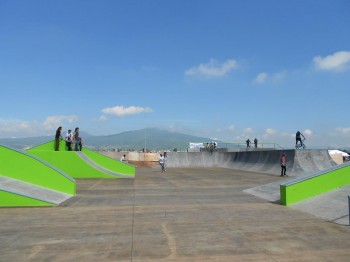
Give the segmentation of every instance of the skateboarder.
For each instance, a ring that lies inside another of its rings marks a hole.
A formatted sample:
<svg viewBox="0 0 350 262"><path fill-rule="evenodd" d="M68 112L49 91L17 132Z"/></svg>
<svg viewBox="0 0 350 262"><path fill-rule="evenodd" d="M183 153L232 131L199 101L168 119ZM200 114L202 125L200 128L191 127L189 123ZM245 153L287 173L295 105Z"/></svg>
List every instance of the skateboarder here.
<svg viewBox="0 0 350 262"><path fill-rule="evenodd" d="M297 131L296 136L296 147L298 144L298 140L300 143L300 147L304 146L303 145L303 143L301 138L302 136L304 140L305 138L303 135L300 131Z"/></svg>

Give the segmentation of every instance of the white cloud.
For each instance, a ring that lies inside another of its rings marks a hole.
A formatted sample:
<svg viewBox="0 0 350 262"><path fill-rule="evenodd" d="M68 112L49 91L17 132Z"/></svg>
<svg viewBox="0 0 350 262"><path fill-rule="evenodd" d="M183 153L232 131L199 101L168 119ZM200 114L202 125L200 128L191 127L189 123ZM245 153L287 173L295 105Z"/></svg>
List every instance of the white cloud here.
<svg viewBox="0 0 350 262"><path fill-rule="evenodd" d="M235 139L239 141L244 140L244 141L248 138L249 138L250 135L251 137L254 132L255 131L251 128L250 127L243 129L243 131L241 133L241 134L236 135Z"/></svg>
<svg viewBox="0 0 350 262"><path fill-rule="evenodd" d="M132 106L128 107L120 106L115 106L113 107L105 108L101 110L102 112L106 114L110 114L119 117L123 117L128 115L132 115L136 114L153 112L153 110L151 108L145 107Z"/></svg>
<svg viewBox="0 0 350 262"><path fill-rule="evenodd" d="M269 128L265 130L265 133L268 135L273 135L277 133L277 130L276 130L272 128Z"/></svg>
<svg viewBox="0 0 350 262"><path fill-rule="evenodd" d="M349 67L350 63L350 51L341 51L325 57L318 56L313 58L313 62L314 62L316 68L320 70L333 71L341 71Z"/></svg>
<svg viewBox="0 0 350 262"><path fill-rule="evenodd" d="M264 73L259 73L256 78L255 77L254 83L259 84L263 84L267 81L268 77L268 74L263 72Z"/></svg>
<svg viewBox="0 0 350 262"><path fill-rule="evenodd" d="M251 128L245 128L244 131L244 133L249 134L253 133L253 129Z"/></svg>
<svg viewBox="0 0 350 262"><path fill-rule="evenodd" d="M71 124L78 121L78 117L74 115L71 115L67 116L50 116L46 118L42 124L44 129L47 130L52 130L57 129L58 126L62 126L64 123L68 123Z"/></svg>
<svg viewBox="0 0 350 262"><path fill-rule="evenodd" d="M277 133L278 135L278 131L276 129L270 128L268 128L264 131L266 132L262 135L264 139L270 138L276 135Z"/></svg>
<svg viewBox="0 0 350 262"><path fill-rule="evenodd" d="M26 121L22 121L14 119L0 119L0 133L3 137L6 134L11 134L11 136L16 136L17 134L26 133L32 133L31 123Z"/></svg>
<svg viewBox="0 0 350 262"><path fill-rule="evenodd" d="M224 76L234 69L238 68L238 64L236 60L230 59L225 62L221 64L217 61L215 59L211 59L207 64L200 64L199 66L188 69L185 73L185 75L192 76L216 77L219 77Z"/></svg>
<svg viewBox="0 0 350 262"><path fill-rule="evenodd" d="M109 119L104 115L103 115L99 117L98 121L101 122L105 122Z"/></svg>
<svg viewBox="0 0 350 262"><path fill-rule="evenodd" d="M280 72L273 74L272 79L272 81L276 83L276 82L280 82L281 81L286 77L287 73L286 71L281 71L283 72Z"/></svg>
<svg viewBox="0 0 350 262"><path fill-rule="evenodd" d="M312 136L313 134L312 130L308 129L306 129L305 131L304 129L304 134L307 136Z"/></svg>
<svg viewBox="0 0 350 262"><path fill-rule="evenodd" d="M63 126L64 130L66 125L68 125L78 121L78 117L74 115L68 116L51 116L47 117L44 121L40 122L36 121L26 121L15 119L0 119L0 137L21 137L36 136L40 136L50 134L54 134L54 132L59 126Z"/></svg>
<svg viewBox="0 0 350 262"><path fill-rule="evenodd" d="M275 84L283 80L286 76L287 72L286 71L282 71L277 73L271 74L269 74L265 72L259 73L253 81L254 84L260 84L271 83Z"/></svg>
<svg viewBox="0 0 350 262"><path fill-rule="evenodd" d="M293 134L286 132L280 131L273 128L267 128L264 132L262 136L265 139L274 139L278 140L283 139L283 140L293 138Z"/></svg>
<svg viewBox="0 0 350 262"><path fill-rule="evenodd" d="M233 131L235 131L235 126L231 124L230 126L229 124L228 130L232 132Z"/></svg>
<svg viewBox="0 0 350 262"><path fill-rule="evenodd" d="M340 127L335 129L337 130L336 131L342 134L343 135L350 135L350 127L346 128Z"/></svg>

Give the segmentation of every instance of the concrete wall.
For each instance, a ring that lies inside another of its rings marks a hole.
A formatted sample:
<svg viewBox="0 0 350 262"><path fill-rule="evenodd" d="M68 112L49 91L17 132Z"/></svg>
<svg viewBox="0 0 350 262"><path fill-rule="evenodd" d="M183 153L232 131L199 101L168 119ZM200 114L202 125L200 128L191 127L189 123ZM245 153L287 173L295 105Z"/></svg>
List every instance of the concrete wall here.
<svg viewBox="0 0 350 262"><path fill-rule="evenodd" d="M119 160L125 153L126 157L126 160L129 161L134 161L139 162L143 161L152 162L158 162L159 154L157 153L148 153L132 152L128 152L104 151L99 151L99 153L110 157L114 159Z"/></svg>
<svg viewBox="0 0 350 262"><path fill-rule="evenodd" d="M286 154L287 164L287 175L294 176L315 172L327 169L335 165L334 161L330 157L327 150L291 150L260 150L256 151L254 150L235 152L215 152L211 153L207 152L170 152L167 156L167 167L212 167L216 166L248 171L275 174L279 174L281 169L280 164L280 158L283 152Z"/></svg>

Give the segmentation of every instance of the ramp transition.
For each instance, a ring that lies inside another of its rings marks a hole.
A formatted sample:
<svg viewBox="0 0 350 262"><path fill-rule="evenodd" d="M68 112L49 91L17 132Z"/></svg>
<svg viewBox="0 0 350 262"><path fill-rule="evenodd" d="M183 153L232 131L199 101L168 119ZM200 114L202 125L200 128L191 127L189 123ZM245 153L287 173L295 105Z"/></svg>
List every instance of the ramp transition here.
<svg viewBox="0 0 350 262"><path fill-rule="evenodd" d="M287 155L287 172L289 176L298 176L324 170L332 167L336 165L329 155L327 150L294 150L291 149L287 150L244 151L236 152L215 152L211 153L207 152L169 152L167 155L167 167L221 167L256 172L266 173L280 175L280 158L283 152Z"/></svg>
<svg viewBox="0 0 350 262"><path fill-rule="evenodd" d="M74 178L134 178L135 174L135 168L133 165L121 162L104 155L95 152L86 148L81 151L71 151L65 150L65 142L61 140L60 151L54 151L54 140L46 143L27 150L30 153L44 160L68 174Z"/></svg>
<svg viewBox="0 0 350 262"><path fill-rule="evenodd" d="M46 162L28 153L0 145L0 206L48 206L57 205L75 195L76 191L76 184L75 180L60 170Z"/></svg>
<svg viewBox="0 0 350 262"><path fill-rule="evenodd" d="M58 205L72 197L73 195L53 190L18 180L3 176L0 176L0 206L4 207L23 206L51 206Z"/></svg>

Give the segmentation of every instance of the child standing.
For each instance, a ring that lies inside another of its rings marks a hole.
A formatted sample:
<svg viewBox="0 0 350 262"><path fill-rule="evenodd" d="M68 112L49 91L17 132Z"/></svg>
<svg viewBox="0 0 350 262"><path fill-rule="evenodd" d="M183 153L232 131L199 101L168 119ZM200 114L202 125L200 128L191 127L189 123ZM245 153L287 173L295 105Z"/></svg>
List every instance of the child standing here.
<svg viewBox="0 0 350 262"><path fill-rule="evenodd" d="M281 168L281 175L280 175L281 177L286 176L287 176L286 173L286 155L283 153L280 160Z"/></svg>

